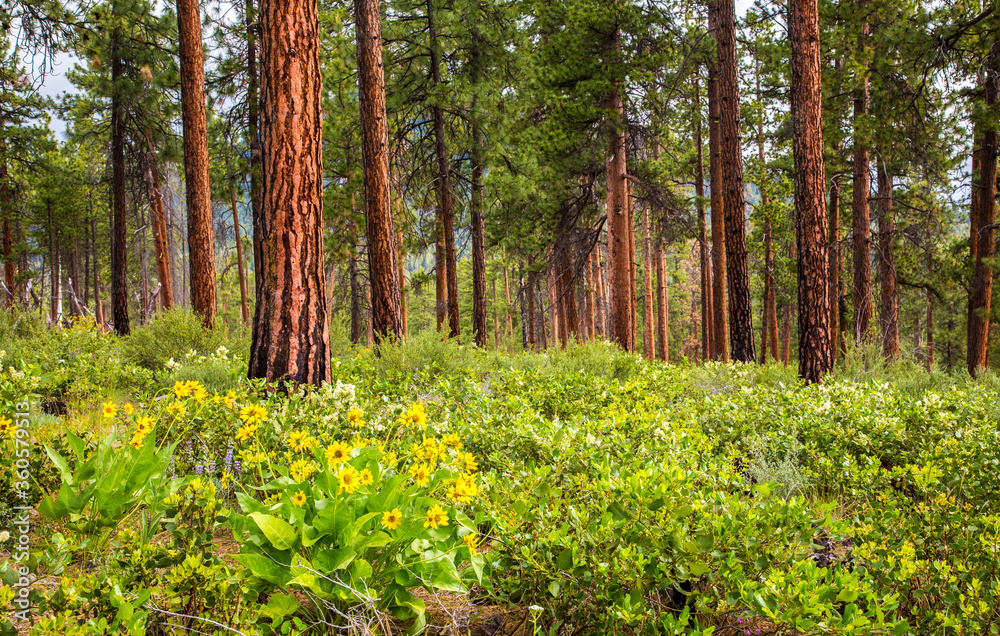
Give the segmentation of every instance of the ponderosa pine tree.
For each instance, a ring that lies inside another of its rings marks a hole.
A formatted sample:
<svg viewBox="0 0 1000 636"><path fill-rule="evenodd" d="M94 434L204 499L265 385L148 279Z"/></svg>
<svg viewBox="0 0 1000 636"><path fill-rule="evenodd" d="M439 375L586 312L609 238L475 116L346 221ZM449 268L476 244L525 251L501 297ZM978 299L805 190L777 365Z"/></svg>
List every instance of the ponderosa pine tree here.
<svg viewBox="0 0 1000 636"><path fill-rule="evenodd" d="M111 81L112 87L111 110L111 147L113 223L111 264L112 274L112 316L115 332L122 337L130 334L127 289L127 227L125 155L125 108L122 83L124 62L122 58L120 42L121 35L117 27L111 36Z"/></svg>
<svg viewBox="0 0 1000 636"><path fill-rule="evenodd" d="M869 198L870 189L869 154L866 128L869 103L869 82L866 52L870 26L866 14L868 10L868 0L856 0L856 7L863 20L857 38L857 61L858 75L855 79L856 86L854 91L852 211L854 327L855 344L859 346L868 335L873 309L873 299L871 265L871 238Z"/></svg>
<svg viewBox="0 0 1000 636"><path fill-rule="evenodd" d="M989 53L982 93L983 108L978 116L983 117L979 163L978 184L980 191L977 201L978 207L972 216L976 222L976 252L969 301L968 316L967 368L971 376L978 377L989 364L988 340L993 289L993 269L988 263L995 256L997 175L997 157L999 149L996 115L1000 92L1000 42L993 41ZM992 121L986 120L986 113L993 113Z"/></svg>
<svg viewBox="0 0 1000 636"><path fill-rule="evenodd" d="M217 309L214 246L214 232L210 189L205 86L200 7L199 0L177 0L177 19L178 23L185 182L187 210L190 274L189 278L191 308L201 317L203 325L209 329L213 326Z"/></svg>
<svg viewBox="0 0 1000 636"><path fill-rule="evenodd" d="M354 0L357 43L358 78L362 127L366 228L371 295L371 318L374 337L377 342L389 337L398 340L404 336L400 308L400 293L396 260L395 234L390 204L388 127L386 113L379 0Z"/></svg>
<svg viewBox="0 0 1000 636"><path fill-rule="evenodd" d="M827 232L826 219L824 146L823 142L819 20L817 0L788 0L788 21L792 70L791 103L795 173L795 198L798 263L799 333L799 375L809 383L819 383L830 368Z"/></svg>
<svg viewBox="0 0 1000 636"><path fill-rule="evenodd" d="M263 0L260 5L261 81L261 130L262 164L261 217L253 239L259 244L260 259L255 266L255 275L261 277L252 337L249 377L296 384L317 384L330 380L329 324L323 254L323 200L320 92L321 88L317 0Z"/></svg>
<svg viewBox="0 0 1000 636"><path fill-rule="evenodd" d="M737 65L735 0L717 0L716 45L718 64L719 130L719 147L721 158L720 176L724 195L726 266L727 270L730 346L732 359L743 362L753 362L756 358L753 330L746 237L746 227L740 122L740 110Z"/></svg>
<svg viewBox="0 0 1000 636"><path fill-rule="evenodd" d="M709 111L710 193L711 216L712 262L713 349L711 358L722 361L728 361L730 340L729 334L726 297L727 264L725 199L723 186L721 138L720 128L721 112L719 89L719 65L717 54L709 60L707 86ZM717 32L719 28L719 6L716 1L708 4L708 27L710 31Z"/></svg>

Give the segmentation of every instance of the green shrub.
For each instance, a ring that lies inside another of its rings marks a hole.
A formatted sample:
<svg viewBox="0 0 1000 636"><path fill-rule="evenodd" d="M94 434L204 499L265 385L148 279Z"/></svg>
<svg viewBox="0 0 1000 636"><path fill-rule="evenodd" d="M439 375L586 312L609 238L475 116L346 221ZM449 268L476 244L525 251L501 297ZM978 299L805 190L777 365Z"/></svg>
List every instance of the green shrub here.
<svg viewBox="0 0 1000 636"><path fill-rule="evenodd" d="M203 327L200 318L188 309L177 308L156 314L148 323L133 330L131 335L125 339L125 351L129 358L147 369L158 370L165 368L170 360L181 361L187 353L194 351L196 355L208 355L222 346L233 352L243 352L249 349L248 335L242 323L232 326L230 332L225 326L219 325L210 330Z"/></svg>

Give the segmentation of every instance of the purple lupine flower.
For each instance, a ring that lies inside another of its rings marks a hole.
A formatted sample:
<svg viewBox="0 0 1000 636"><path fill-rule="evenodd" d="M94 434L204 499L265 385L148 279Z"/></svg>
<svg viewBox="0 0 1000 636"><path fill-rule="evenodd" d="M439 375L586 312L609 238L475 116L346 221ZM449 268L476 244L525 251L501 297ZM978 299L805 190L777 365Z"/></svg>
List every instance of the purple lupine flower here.
<svg viewBox="0 0 1000 636"><path fill-rule="evenodd" d="M202 474L204 471L204 466L201 464L197 464L195 472L198 474Z"/></svg>

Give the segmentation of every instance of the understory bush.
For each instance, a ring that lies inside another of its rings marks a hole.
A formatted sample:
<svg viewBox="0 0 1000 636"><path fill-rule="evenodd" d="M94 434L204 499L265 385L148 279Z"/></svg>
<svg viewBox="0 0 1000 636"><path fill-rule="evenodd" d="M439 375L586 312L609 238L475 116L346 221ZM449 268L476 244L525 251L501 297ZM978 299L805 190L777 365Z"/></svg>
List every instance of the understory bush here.
<svg viewBox="0 0 1000 636"><path fill-rule="evenodd" d="M244 361L221 341L177 342L173 363L126 395L106 392L60 417L66 434L30 433L34 497L44 495L31 572L55 582L34 592L39 612L34 634L156 634L182 630L243 634L416 633L435 620L430 604L485 600L507 612L508 627L532 634L782 634L1000 634L1000 438L1000 402L994 377L977 383L909 367L881 369L862 381L838 375L821 386L802 386L783 365L661 365L623 354L600 342L545 354L507 355L439 341L433 334L376 353L355 347L334 357L332 383L283 393L242 377ZM20 360L0 373L1 408L14 420L16 395L45 396L45 371ZM83 359L125 346L99 334L52 333L41 347L57 351L71 341ZM0 421L4 459L17 453L17 432ZM1 571L0 601L14 594L11 569Z"/></svg>

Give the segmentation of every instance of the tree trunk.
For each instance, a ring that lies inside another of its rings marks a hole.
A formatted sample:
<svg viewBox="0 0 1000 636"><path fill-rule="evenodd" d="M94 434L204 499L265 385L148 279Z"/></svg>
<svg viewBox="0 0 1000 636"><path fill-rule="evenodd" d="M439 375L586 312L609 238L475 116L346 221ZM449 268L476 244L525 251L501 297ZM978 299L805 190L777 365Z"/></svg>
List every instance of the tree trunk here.
<svg viewBox="0 0 1000 636"><path fill-rule="evenodd" d="M587 256L583 267L585 291L585 317L586 339L588 341L594 340L595 336L596 323L595 302L595 284L593 267L594 255L595 250L593 248Z"/></svg>
<svg viewBox="0 0 1000 636"><path fill-rule="evenodd" d="M60 320L62 311L61 306L61 285L60 287L61 269L60 254L57 246L58 240L58 233L54 225L51 201L47 204L48 211L49 231L49 261L51 296L50 299L50 320L52 325L56 325Z"/></svg>
<svg viewBox="0 0 1000 636"><path fill-rule="evenodd" d="M709 132L712 253L713 317L712 359L723 361L729 361L729 333L726 306L726 238L721 149L720 122L719 65L717 60L712 60L708 70ZM713 1L708 8L709 30L719 31L719 5Z"/></svg>
<svg viewBox="0 0 1000 636"><path fill-rule="evenodd" d="M765 238L765 320L764 357L766 362L766 349L770 349L772 358L775 362L779 362L778 335L778 327L774 270L773 225L769 216L765 220L764 232Z"/></svg>
<svg viewBox="0 0 1000 636"><path fill-rule="evenodd" d="M656 358L654 330L655 330L653 285L652 281L654 265L649 230L649 213L647 204L642 207L644 274L644 282L645 292L644 307L645 311L644 320L644 352L647 359L652 361Z"/></svg>
<svg viewBox="0 0 1000 636"><path fill-rule="evenodd" d="M855 344L859 345L868 337L873 307L871 264L871 240L869 198L870 187L869 152L863 133L861 121L868 113L868 67L863 65L861 86L855 93L853 104L854 120L854 133L852 203L854 325ZM859 59L864 59L864 51L869 32L867 20L862 27L858 42ZM867 12L867 0L858 0L859 11Z"/></svg>
<svg viewBox="0 0 1000 636"><path fill-rule="evenodd" d="M696 73L693 77L694 91L694 102L696 158L694 178L699 239L701 307L701 356L703 361L712 358L714 343L714 323L711 281L711 261L709 248L704 199L704 174L702 128L702 116L698 78Z"/></svg>
<svg viewBox="0 0 1000 636"><path fill-rule="evenodd" d="M969 223L970 227L970 261L975 263L978 251L979 213L982 188L979 179L981 172L981 150L983 146L982 130L980 125L974 124L972 155L970 217Z"/></svg>
<svg viewBox="0 0 1000 636"><path fill-rule="evenodd" d="M778 361L778 333L774 268L773 229L770 209L765 211L764 230L764 245L765 249L764 276L764 297L761 363L766 363L769 350L773 360ZM762 167L766 169L766 158L764 148L763 117L757 121L757 135L758 157ZM759 68L756 77L758 101L762 99ZM762 186L761 191L762 202L766 207L770 199Z"/></svg>
<svg viewBox="0 0 1000 636"><path fill-rule="evenodd" d="M491 281L491 289L493 309L493 324L494 346L495 349L499 350L499 337L498 316L497 307L496 284L495 276Z"/></svg>
<svg viewBox="0 0 1000 636"><path fill-rule="evenodd" d="M481 145L482 141L477 120L473 119L473 129L471 218L473 281L473 328L474 340L477 346L485 348L487 344L485 270L485 234L483 212L483 195L482 182L483 170Z"/></svg>
<svg viewBox="0 0 1000 636"><path fill-rule="evenodd" d="M191 307L202 319L203 325L209 329L213 326L217 310L213 220L209 179L209 166L201 18L198 0L176 0L179 46L186 202L187 206Z"/></svg>
<svg viewBox="0 0 1000 636"><path fill-rule="evenodd" d="M505 294L506 308L505 312L507 325L507 338L513 338L513 322L511 309L512 305L508 272L505 264L503 267L504 276Z"/></svg>
<svg viewBox="0 0 1000 636"><path fill-rule="evenodd" d="M436 317L437 331L441 331L447 318L447 302L448 294L447 290L448 270L445 248L443 211L440 204L440 184L438 184L439 196L436 214L435 243L436 291Z"/></svg>
<svg viewBox="0 0 1000 636"><path fill-rule="evenodd" d="M259 133L259 78L257 66L257 43L259 31L258 17L253 0L246 0L247 56L248 91L247 95L248 109L248 128L247 132L250 152L250 194L253 240L255 299L253 329L255 334L263 295L262 288L264 278L261 270L263 237L261 226L261 151Z"/></svg>
<svg viewBox="0 0 1000 636"><path fill-rule="evenodd" d="M807 383L819 383L831 367L829 322L830 318L828 276L829 265L825 191L824 149L822 123L822 94L819 21L817 0L790 0L788 6L789 32L792 72L791 102L793 150L795 173L795 196L798 263L798 288L799 374Z"/></svg>
<svg viewBox="0 0 1000 636"><path fill-rule="evenodd" d="M360 292L360 287L356 254L357 234L355 223L351 220L350 227L350 233L352 238L348 261L348 268L351 309L350 336L352 343L357 344L361 343L362 315Z"/></svg>
<svg viewBox="0 0 1000 636"><path fill-rule="evenodd" d="M626 195L628 218L629 263L630 267L629 281L630 287L629 299L630 303L630 308L628 316L630 321L629 330L631 351L637 351L636 339L637 335L637 267L636 244L637 225L635 221L631 182L626 179Z"/></svg>
<svg viewBox="0 0 1000 636"><path fill-rule="evenodd" d="M665 362L669 362L669 304L666 268L666 256L661 239L657 239L655 251L655 262L657 286L657 305L658 327L657 332L659 348L659 359Z"/></svg>
<svg viewBox="0 0 1000 636"><path fill-rule="evenodd" d="M123 69L123 62L118 52L117 40L119 36L116 32L113 36L111 57L112 77L111 136L113 231L112 264L112 308L115 332L121 336L130 335L127 290L127 262L126 239L127 230L125 181L126 177L124 156L125 134L124 107L121 94L124 89L120 86Z"/></svg>
<svg viewBox="0 0 1000 636"><path fill-rule="evenodd" d="M840 327L839 321L840 267L841 263L840 250L840 179L836 175L832 180L830 194L830 204L828 212L829 227L828 276L829 325L830 331L830 362L831 368L835 365L838 356ZM839 154L839 144L833 144L834 154Z"/></svg>
<svg viewBox="0 0 1000 636"><path fill-rule="evenodd" d="M8 179L8 170L6 158L6 145L0 141L0 212L3 219L3 239L4 277L6 288L4 295L6 308L14 307L14 296L16 283L15 266L13 251L13 241L10 217L12 211L10 189Z"/></svg>
<svg viewBox="0 0 1000 636"><path fill-rule="evenodd" d="M527 284L524 292L527 296L527 337L529 350L533 351L537 351L536 316L536 305L535 300L536 282L535 275L532 273L527 276Z"/></svg>
<svg viewBox="0 0 1000 636"><path fill-rule="evenodd" d="M555 281L555 274L551 265L548 271L547 281L548 297L550 310L551 332L551 346L555 349L557 342L564 341L559 328L558 297Z"/></svg>
<svg viewBox="0 0 1000 636"><path fill-rule="evenodd" d="M399 231L396 238L397 252L397 276L399 284L400 304L400 308L402 327L402 334L404 339L408 339L408 315L406 293L407 291L405 274L403 244L403 232Z"/></svg>
<svg viewBox="0 0 1000 636"><path fill-rule="evenodd" d="M263 277L258 301L249 368L249 377L296 384L317 384L330 380L329 322L323 265L322 129L318 15L316 0L263 0L260 11L262 102L262 174L260 231L261 259L255 267Z"/></svg>
<svg viewBox="0 0 1000 636"><path fill-rule="evenodd" d="M241 234L240 231L240 224L235 192L235 186L231 186L230 190L236 248L238 274L239 278L242 317L245 325L250 325L248 301L248 291L243 259Z"/></svg>
<svg viewBox="0 0 1000 636"><path fill-rule="evenodd" d="M609 338L626 351L634 351L629 330L632 323L630 313L633 309L631 290L630 234L631 230L626 189L626 140L625 135L623 102L618 90L612 98L609 107L614 119L607 168L608 194L607 208L609 252L610 304Z"/></svg>
<svg viewBox="0 0 1000 636"><path fill-rule="evenodd" d="M926 368L929 372L933 369L934 361L934 298L930 289L927 289L926 294L927 299L926 312Z"/></svg>
<svg viewBox="0 0 1000 636"><path fill-rule="evenodd" d="M595 311L596 313L595 318L596 322L595 329L598 335L605 339L607 338L607 315L608 315L606 298L604 286L604 278L601 254L603 250L601 243L599 241L595 246L595 250L593 266L594 270L596 303Z"/></svg>
<svg viewBox="0 0 1000 636"><path fill-rule="evenodd" d="M371 301L371 326L375 342L380 342L387 337L398 341L404 335L400 308L400 288L397 269L395 235L391 210L389 184L389 146L386 110L379 0L355 0L360 108L362 127L366 225Z"/></svg>
<svg viewBox="0 0 1000 636"><path fill-rule="evenodd" d="M972 377L978 377L988 365L988 338L993 287L993 271L989 264L995 253L995 240L998 134L996 128L992 126L983 132L980 154L979 177L980 192L978 209L974 216L977 222L976 240L977 246L968 310L967 368ZM985 84L985 100L988 112L996 112L1000 74L1000 46L994 43Z"/></svg>
<svg viewBox="0 0 1000 636"><path fill-rule="evenodd" d="M884 161L879 162L878 173L879 203L878 213L879 246L879 259L881 286L881 310L882 354L888 360L897 360L900 355L899 326L899 302L896 267L892 244L895 231L893 204L893 187L892 178Z"/></svg>
<svg viewBox="0 0 1000 636"><path fill-rule="evenodd" d="M173 305L173 294L169 255L166 243L166 224L159 170L157 169L152 141L152 131L147 129L147 151L145 155L144 174L150 206L150 225L152 226L155 252L157 264L158 279L162 286L160 296L160 301L165 309L170 309Z"/></svg>
<svg viewBox="0 0 1000 636"><path fill-rule="evenodd" d="M84 263L83 306L89 308L91 271L90 269L91 255L91 237L89 225L84 221L83 227L84 243ZM90 218L92 211L90 205L90 197L88 193L87 217Z"/></svg>
<svg viewBox="0 0 1000 636"><path fill-rule="evenodd" d="M91 218L90 225L92 242L91 243L92 250L93 274L93 285L95 313L95 320L98 325L104 325L105 320L100 293L99 263L97 256L97 249L96 220Z"/></svg>
<svg viewBox="0 0 1000 636"><path fill-rule="evenodd" d="M439 228L443 229L444 249L446 262L447 309L449 328L449 337L458 338L460 333L458 306L457 262L455 249L452 198L450 187L450 165L445 139L443 108L439 105L433 105L432 112L435 140L435 149L438 171L437 180L439 215ZM433 87L438 91L442 85L433 0L426 0L427 13L430 61Z"/></svg>
<svg viewBox="0 0 1000 636"><path fill-rule="evenodd" d="M792 303L787 301L784 305L781 344L781 358L785 367L789 366L790 360L791 317L792 309Z"/></svg>
<svg viewBox="0 0 1000 636"><path fill-rule="evenodd" d="M736 361L751 362L756 358L752 324L752 317L747 254L744 191L740 130L740 108L738 90L735 0L717 0L717 27L715 31L718 63L719 131L721 162L721 178L724 196L726 265L729 296L729 321L731 356Z"/></svg>

